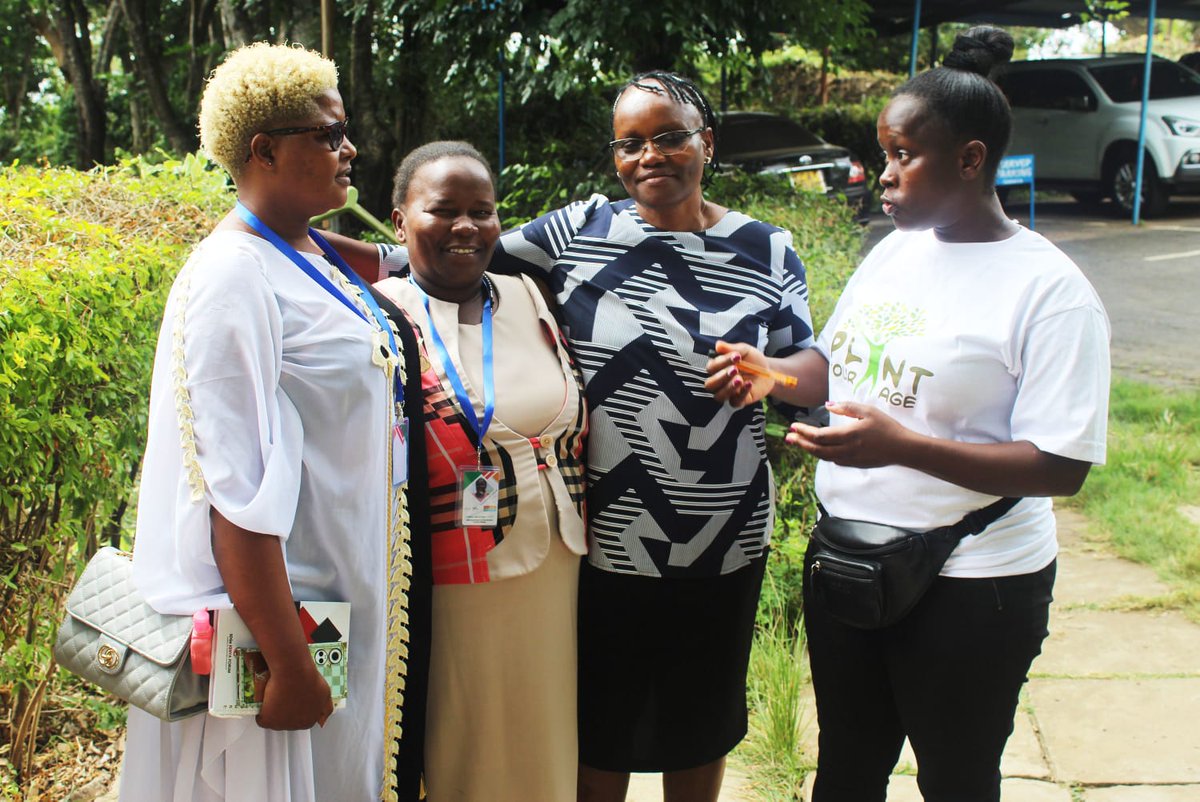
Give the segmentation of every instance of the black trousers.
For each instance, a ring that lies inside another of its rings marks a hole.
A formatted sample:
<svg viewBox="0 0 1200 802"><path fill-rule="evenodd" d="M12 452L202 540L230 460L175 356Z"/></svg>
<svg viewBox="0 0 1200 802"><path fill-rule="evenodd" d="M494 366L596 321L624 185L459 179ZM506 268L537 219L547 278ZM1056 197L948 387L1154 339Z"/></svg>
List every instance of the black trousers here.
<svg viewBox="0 0 1200 802"><path fill-rule="evenodd" d="M983 579L938 578L908 617L890 627L868 632L833 621L805 591L805 622L820 732L814 802L884 802L889 777L907 735L918 761L918 785L926 802L994 802L1000 799L1000 758L1012 729L1019 691L1046 635L1056 564L1031 574Z"/></svg>

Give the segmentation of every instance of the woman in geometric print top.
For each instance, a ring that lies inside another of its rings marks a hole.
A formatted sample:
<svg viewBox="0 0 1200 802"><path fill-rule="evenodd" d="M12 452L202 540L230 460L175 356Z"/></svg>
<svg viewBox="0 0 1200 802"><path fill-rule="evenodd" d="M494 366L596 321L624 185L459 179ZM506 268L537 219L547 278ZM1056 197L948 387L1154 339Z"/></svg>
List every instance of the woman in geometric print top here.
<svg viewBox="0 0 1200 802"><path fill-rule="evenodd" d="M804 271L787 232L705 200L701 178L716 156L715 119L709 103L691 81L670 73L638 75L621 89L613 110L613 165L631 198L614 202L599 196L550 213L500 237L491 270L530 273L545 280L559 303L564 332L583 370L590 420L587 468L588 558L580 585L580 799L623 800L630 771L662 771L668 795L695 800L717 799L726 755L746 733L745 679L754 618L773 518L773 482L765 448L763 411L717 404L704 388L707 357L718 339L753 342L768 353L784 357L812 344ZM385 248L384 269L404 265L409 253Z"/></svg>
<svg viewBox="0 0 1200 802"><path fill-rule="evenodd" d="M396 303L421 335L423 410L431 511L433 610L424 780L430 799L487 802L571 799L576 792L577 602L580 557L586 552L583 515L583 441L587 424L581 380L536 285L528 278L484 274L499 233L492 178L487 164L473 147L463 142L433 142L406 156L396 173L393 216L397 237L411 253L411 275L381 281L376 288Z"/></svg>

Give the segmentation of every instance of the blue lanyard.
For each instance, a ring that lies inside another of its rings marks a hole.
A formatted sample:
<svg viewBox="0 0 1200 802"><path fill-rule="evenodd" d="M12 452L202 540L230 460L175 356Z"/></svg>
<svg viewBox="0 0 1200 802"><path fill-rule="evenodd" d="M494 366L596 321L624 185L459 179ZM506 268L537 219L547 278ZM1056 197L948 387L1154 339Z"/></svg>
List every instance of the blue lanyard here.
<svg viewBox="0 0 1200 802"><path fill-rule="evenodd" d="M428 316L430 332L446 374L455 392L456 397L465 417L477 435L477 450L482 451L484 436L492 421L495 405L494 361L491 293L489 280L484 279L485 296L482 319L483 374L484 389L484 410L482 423L478 419L469 396L445 345L438 331L431 312L429 296L409 274L409 281L421 296Z"/></svg>
<svg viewBox="0 0 1200 802"><path fill-rule="evenodd" d="M293 247L265 224L239 200L235 208L242 220L286 256L319 285L366 323L370 322L359 308L334 286L327 276L318 270ZM399 352L390 323L363 280L349 266L345 261L316 230L310 227L307 233L337 268L360 288L361 296L382 330L387 335L392 355L399 359ZM404 402L404 390L398 365L394 373L395 400L398 405Z"/></svg>

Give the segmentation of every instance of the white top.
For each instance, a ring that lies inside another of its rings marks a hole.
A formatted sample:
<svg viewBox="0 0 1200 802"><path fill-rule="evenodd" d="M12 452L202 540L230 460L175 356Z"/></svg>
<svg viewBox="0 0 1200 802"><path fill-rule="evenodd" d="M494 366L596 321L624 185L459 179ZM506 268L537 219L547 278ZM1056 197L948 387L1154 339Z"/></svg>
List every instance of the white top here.
<svg viewBox="0 0 1200 802"><path fill-rule="evenodd" d="M1096 464L1104 462L1109 380L1109 324L1100 300L1075 263L1040 235L1023 228L1007 240L989 243L950 243L938 241L932 231L891 233L873 249L850 280L816 346L829 361L829 399L873 404L915 432L940 438L979 443L1029 441L1043 451ZM830 515L923 530L951 524L997 499L905 467L848 468L821 461L816 472L816 492ZM1050 498L1027 498L979 536L964 539L943 568L942 575L961 577L1005 576L1033 572L1048 565L1058 553ZM832 415L831 426L846 422Z"/></svg>
<svg viewBox="0 0 1200 802"><path fill-rule="evenodd" d="M355 315L266 241L244 232L216 232L200 243L175 281L167 303L156 351L134 555L134 579L151 604L161 611L183 613L230 606L212 554L209 515L212 508L241 528L280 537L295 599L351 602L349 702L320 729L279 733L258 728L253 719L219 719L203 714L170 725L131 709L122 791L124 800L244 799L256 802L379 798L385 763L383 744L384 607L389 491L387 479L391 384L385 369L373 363L375 327ZM305 255L339 287L341 274L318 256Z"/></svg>

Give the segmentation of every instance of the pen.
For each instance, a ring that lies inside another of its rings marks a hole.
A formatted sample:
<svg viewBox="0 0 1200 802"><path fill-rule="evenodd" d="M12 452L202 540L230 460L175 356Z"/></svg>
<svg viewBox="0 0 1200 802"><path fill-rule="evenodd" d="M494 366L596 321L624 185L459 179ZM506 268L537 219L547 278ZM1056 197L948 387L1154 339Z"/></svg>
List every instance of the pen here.
<svg viewBox="0 0 1200 802"><path fill-rule="evenodd" d="M743 361L739 361L734 365L738 371L773 379L778 383L786 387L796 387L798 383L796 378L778 371L768 369Z"/></svg>

